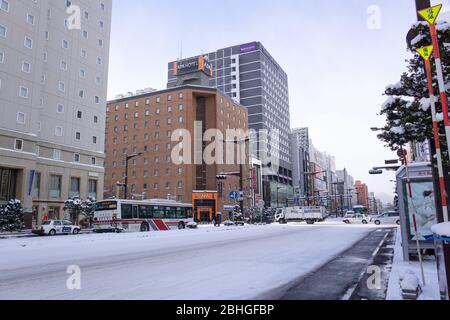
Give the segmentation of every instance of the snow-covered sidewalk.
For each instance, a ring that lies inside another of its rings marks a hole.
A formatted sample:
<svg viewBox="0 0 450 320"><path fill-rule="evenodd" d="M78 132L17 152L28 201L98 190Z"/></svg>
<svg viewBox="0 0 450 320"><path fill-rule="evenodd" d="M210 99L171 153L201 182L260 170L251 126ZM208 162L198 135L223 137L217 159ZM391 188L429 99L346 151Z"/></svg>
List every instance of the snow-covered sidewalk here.
<svg viewBox="0 0 450 320"><path fill-rule="evenodd" d="M397 233L397 237L393 267L390 278L387 296L387 300L403 300L399 281L399 277L404 274L409 270L413 271L420 280L421 274L419 262L413 261L409 262L405 262L403 258L403 253L401 243L401 233L399 229ZM424 264L425 278L427 285L422 287L423 293L420 295L419 300L440 300L440 293L436 262L435 257L424 257Z"/></svg>

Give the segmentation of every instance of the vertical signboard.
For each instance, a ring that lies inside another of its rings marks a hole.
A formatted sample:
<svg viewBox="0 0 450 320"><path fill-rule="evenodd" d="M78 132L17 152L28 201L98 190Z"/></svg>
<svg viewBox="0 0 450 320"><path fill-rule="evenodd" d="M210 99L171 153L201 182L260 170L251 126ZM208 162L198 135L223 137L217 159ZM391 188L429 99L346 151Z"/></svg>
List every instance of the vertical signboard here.
<svg viewBox="0 0 450 320"><path fill-rule="evenodd" d="M30 170L29 182L28 189L28 196L31 196L32 194L32 193L34 182L36 171L34 170Z"/></svg>
<svg viewBox="0 0 450 320"><path fill-rule="evenodd" d="M411 240L416 240L413 221L413 213L416 212L417 226L420 241L428 241L433 240L433 233L430 228L437 223L437 219L434 195L434 189L433 182L421 181L412 181L411 186L413 195L412 199L408 198L408 210L410 225L410 236Z"/></svg>

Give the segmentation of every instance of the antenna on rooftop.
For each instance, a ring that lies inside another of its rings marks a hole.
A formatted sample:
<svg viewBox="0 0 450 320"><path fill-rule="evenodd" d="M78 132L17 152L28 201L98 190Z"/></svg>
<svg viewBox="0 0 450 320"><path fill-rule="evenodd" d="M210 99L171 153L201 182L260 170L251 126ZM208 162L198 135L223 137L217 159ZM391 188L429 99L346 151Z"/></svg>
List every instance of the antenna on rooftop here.
<svg viewBox="0 0 450 320"><path fill-rule="evenodd" d="M184 59L183 58L183 42L181 39L180 48L180 60Z"/></svg>

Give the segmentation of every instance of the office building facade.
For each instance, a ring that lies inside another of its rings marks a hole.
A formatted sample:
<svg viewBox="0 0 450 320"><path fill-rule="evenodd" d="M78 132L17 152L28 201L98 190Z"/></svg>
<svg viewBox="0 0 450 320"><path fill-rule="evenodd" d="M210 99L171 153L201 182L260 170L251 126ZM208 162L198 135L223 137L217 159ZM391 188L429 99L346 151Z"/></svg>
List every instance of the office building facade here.
<svg viewBox="0 0 450 320"><path fill-rule="evenodd" d="M229 155L229 150L224 147L223 158L232 160L220 162L220 152L215 154L219 160L212 163L207 162L203 155L209 154L212 140L206 137L208 133L215 129L223 135L222 141L215 142L222 145L230 139L228 130L239 130L242 136L232 137L233 141L245 141L245 135L248 128L248 116L246 108L238 104L215 88L185 85L165 90L125 97L108 102L106 132L105 197L125 198L124 189L125 177L129 176L127 186L128 191L127 198L144 199L171 199L180 202L193 204L197 221L210 223L217 212L222 212L227 217L239 203L230 197L230 193L240 189L240 179L236 176L229 176L223 180L217 178L224 173L239 173L242 165L242 173L246 207L250 202L250 181L248 147L243 145L244 150L241 154L243 161L237 162L240 146L231 142L235 155ZM181 153L176 149L180 141L178 132L181 128L190 134L190 140L182 143L186 149ZM128 163L128 174L126 170L126 155L139 155ZM178 155L189 154L190 161L178 160ZM195 124L201 124L200 130Z"/></svg>
<svg viewBox="0 0 450 320"><path fill-rule="evenodd" d="M0 203L4 203L13 198L21 199L25 208L27 226L39 223L44 218L63 218L62 205L67 198L76 196L101 198L103 188L104 134L109 55L110 29L112 0L72 1L41 0L37 1L11 0L0 0L0 111L3 115L0 119Z"/></svg>
<svg viewBox="0 0 450 320"><path fill-rule="evenodd" d="M290 148L290 118L288 84L288 76L281 67L260 42L253 42L222 49L203 55L207 57L212 67L212 77L209 82L209 86L219 89L234 100L247 108L249 117L249 128L259 133L254 144L255 155L259 160L276 159L276 161L265 161L272 163L275 170L264 176L264 199L268 205L274 205L278 201L274 198L281 196L283 204L289 198L293 197L292 163ZM168 64L168 87L173 87L177 80L176 69L177 61ZM265 135L265 129L269 134Z"/></svg>
<svg viewBox="0 0 450 320"><path fill-rule="evenodd" d="M361 181L357 181L355 182L355 186L357 197L357 204L369 208L369 189L367 185Z"/></svg>

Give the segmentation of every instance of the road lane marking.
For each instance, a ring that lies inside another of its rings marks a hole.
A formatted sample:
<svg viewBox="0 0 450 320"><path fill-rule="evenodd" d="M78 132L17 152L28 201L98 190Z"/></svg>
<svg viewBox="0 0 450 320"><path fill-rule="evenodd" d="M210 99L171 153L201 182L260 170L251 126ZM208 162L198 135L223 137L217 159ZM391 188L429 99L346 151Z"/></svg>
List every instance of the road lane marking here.
<svg viewBox="0 0 450 320"><path fill-rule="evenodd" d="M365 270L364 268L360 275L356 284L349 288L349 289L346 294L345 294L341 300L348 301L352 297L358 286L367 272L366 268ZM377 255L381 249L386 240L390 233L390 231L388 231L383 238L375 250L372 255L372 261Z"/></svg>

